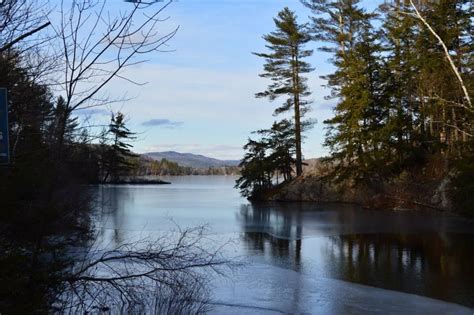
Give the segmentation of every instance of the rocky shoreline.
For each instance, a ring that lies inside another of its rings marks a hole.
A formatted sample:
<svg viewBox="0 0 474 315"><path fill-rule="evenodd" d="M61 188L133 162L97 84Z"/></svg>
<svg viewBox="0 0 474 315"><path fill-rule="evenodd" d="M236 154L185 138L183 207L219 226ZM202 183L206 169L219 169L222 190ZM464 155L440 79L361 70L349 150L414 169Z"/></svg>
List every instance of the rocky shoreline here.
<svg viewBox="0 0 474 315"><path fill-rule="evenodd" d="M394 180L381 184L376 190L355 185L350 182L335 183L325 178L326 171L316 159L305 168L303 175L288 182L258 193L251 197L250 200L258 201L280 201L285 202L302 201L328 203L349 203L358 204L366 208L404 210L425 210L454 211L449 194L450 177L430 177L418 174L405 174Z"/></svg>

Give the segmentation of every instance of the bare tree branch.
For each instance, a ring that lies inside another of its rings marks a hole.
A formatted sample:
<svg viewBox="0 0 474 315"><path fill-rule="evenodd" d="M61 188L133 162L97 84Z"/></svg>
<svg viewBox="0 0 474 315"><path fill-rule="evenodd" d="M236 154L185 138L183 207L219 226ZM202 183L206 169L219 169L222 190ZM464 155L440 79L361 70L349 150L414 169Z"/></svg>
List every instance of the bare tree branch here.
<svg viewBox="0 0 474 315"><path fill-rule="evenodd" d="M23 34L6 44L0 48L0 53L11 48L17 43L30 36L40 31L50 25L52 24L49 22L47 22L42 25L28 32Z"/></svg>
<svg viewBox="0 0 474 315"><path fill-rule="evenodd" d="M90 249L79 265L62 280L67 284L66 290L61 294L62 308L67 308L74 312L78 311L89 312L96 308L105 308L116 310L125 307L142 307L148 310L153 309L158 310L162 313L172 309L180 313L193 310L192 313L206 305L207 282L209 273L223 275L223 269L238 265L222 257L222 246L209 250L203 242L205 238L205 227L198 227L184 230L178 228L178 238L171 234L163 235L152 241L147 239L120 245L110 250Z"/></svg>
<svg viewBox="0 0 474 315"><path fill-rule="evenodd" d="M431 26L424 18L420 13L413 1L414 0L410 0L410 3L414 10L416 16L428 29L436 38L443 49L445 53L446 58L447 58L454 73L459 82L464 94L464 97L470 108L472 108L472 105L469 93L460 74L449 53L449 51L446 45L442 39L434 30Z"/></svg>

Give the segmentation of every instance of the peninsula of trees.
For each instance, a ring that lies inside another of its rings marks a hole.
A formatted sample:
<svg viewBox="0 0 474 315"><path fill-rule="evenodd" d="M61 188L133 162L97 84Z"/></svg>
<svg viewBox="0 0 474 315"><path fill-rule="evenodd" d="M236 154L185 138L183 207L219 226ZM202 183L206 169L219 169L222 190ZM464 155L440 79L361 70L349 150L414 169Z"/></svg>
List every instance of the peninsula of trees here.
<svg viewBox="0 0 474 315"><path fill-rule="evenodd" d="M313 70L303 59L312 53L301 46L312 40L318 44L319 49L330 54L335 71L324 77L332 92L326 97L335 101L334 116L324 122L327 131L324 145L330 150L330 156L323 159L318 180L324 186L399 201L414 198L414 202L431 207L473 212L472 201L474 182L474 135L472 98L473 80L473 6L468 0L446 1L426 1L401 0L385 1L377 10L368 12L359 1L303 0L304 5L311 11L309 24L299 24L293 11L287 8L283 9L275 20L276 31L263 37L270 52L258 55L267 59L262 76L273 80L267 91L256 95L274 100L282 94L288 98L274 113L295 109L292 115L273 125L270 129L256 131L258 139L250 139L244 148L248 151L242 163L242 176L236 183L244 195L254 198L267 198L284 186L289 186L301 176L301 133L306 125L300 121L307 104L302 98L309 96L309 89L301 75Z"/></svg>

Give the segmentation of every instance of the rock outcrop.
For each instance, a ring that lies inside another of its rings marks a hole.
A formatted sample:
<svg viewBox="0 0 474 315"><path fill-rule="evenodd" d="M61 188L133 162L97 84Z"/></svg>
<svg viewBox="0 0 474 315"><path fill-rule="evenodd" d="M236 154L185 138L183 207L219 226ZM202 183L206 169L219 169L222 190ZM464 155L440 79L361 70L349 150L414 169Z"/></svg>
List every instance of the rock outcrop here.
<svg viewBox="0 0 474 315"><path fill-rule="evenodd" d="M380 208L402 210L419 210L428 208L449 211L452 207L447 191L450 184L450 179L446 177L428 176L424 173L404 173L389 182L381 184L376 191L367 187L357 186L348 182L336 184L324 178L328 170L317 160L311 160L306 167L303 175L270 191L265 192L262 199L277 201L299 201L356 203L368 208Z"/></svg>

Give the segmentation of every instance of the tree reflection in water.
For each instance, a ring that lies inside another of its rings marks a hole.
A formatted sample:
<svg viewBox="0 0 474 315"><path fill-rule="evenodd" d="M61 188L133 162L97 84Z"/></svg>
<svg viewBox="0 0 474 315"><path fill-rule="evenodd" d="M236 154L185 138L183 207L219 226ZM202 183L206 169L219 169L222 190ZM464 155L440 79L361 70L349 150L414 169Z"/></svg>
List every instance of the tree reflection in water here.
<svg viewBox="0 0 474 315"><path fill-rule="evenodd" d="M249 205L242 205L240 215L244 224L244 230L243 239L249 248L260 251L270 258L278 258L279 261L283 260L285 265L296 271L300 271L301 265L301 255L302 235L303 227L301 214L303 210L300 203L282 205L275 207L268 205L255 206Z"/></svg>
<svg viewBox="0 0 474 315"><path fill-rule="evenodd" d="M382 288L412 293L474 307L474 272L472 266L474 259L472 248L474 234L441 234L433 233L393 234L368 234L342 235L330 238L331 242L321 253L327 258L327 265L331 267L333 277L344 280Z"/></svg>
<svg viewBox="0 0 474 315"><path fill-rule="evenodd" d="M134 195L130 194L130 190L125 188L122 186L112 186L114 185L107 186L101 185L98 190L96 200L97 204L96 207L98 210L96 214L99 217L95 220L101 223L101 227L97 229L97 237L105 243L118 245L123 243L127 239L124 235L124 225L126 206L125 199L127 203L133 203L134 199Z"/></svg>
<svg viewBox="0 0 474 315"><path fill-rule="evenodd" d="M242 225L243 234L242 238L250 254L260 252L267 262L300 272L382 288L417 294L474 307L474 253L472 245L474 241L474 233L466 233L461 225L458 233L454 233L456 223L449 218L431 219L402 214L385 214L385 218L380 213L343 209L328 211L301 203L266 203L241 206L239 215ZM312 263L302 270L305 261ZM409 225L408 229L400 228Z"/></svg>

